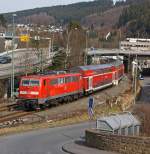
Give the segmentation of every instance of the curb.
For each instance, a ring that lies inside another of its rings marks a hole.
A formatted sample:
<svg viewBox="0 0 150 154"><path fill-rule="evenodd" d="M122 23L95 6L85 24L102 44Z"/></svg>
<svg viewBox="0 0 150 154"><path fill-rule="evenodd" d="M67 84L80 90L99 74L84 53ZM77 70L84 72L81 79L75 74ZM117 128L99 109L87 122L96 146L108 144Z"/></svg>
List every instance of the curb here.
<svg viewBox="0 0 150 154"><path fill-rule="evenodd" d="M75 153L74 153L68 150L64 147L65 145L62 146L62 151L63 151L69 154L77 154Z"/></svg>
<svg viewBox="0 0 150 154"><path fill-rule="evenodd" d="M69 154L78 154L74 152L73 152L67 149L70 149L66 147L68 144L73 144L74 142L74 145L76 140L81 140L82 137L80 136L79 138L73 139L67 142L62 145L62 151L63 151Z"/></svg>
<svg viewBox="0 0 150 154"><path fill-rule="evenodd" d="M70 154L77 154L72 152L70 151L66 149L68 148L65 148L65 144L66 145L70 143L72 143L76 140L72 140L72 141L66 143L62 145L62 151L63 151Z"/></svg>

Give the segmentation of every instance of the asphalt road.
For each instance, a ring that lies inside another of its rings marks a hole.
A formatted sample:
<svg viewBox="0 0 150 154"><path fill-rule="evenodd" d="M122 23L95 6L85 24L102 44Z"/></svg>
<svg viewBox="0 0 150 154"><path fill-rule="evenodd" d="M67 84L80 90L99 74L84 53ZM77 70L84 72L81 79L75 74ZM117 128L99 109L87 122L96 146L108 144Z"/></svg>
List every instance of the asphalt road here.
<svg viewBox="0 0 150 154"><path fill-rule="evenodd" d="M136 102L139 103L149 103L150 105L150 77L145 77L143 81L142 80L143 84L140 97L138 101Z"/></svg>
<svg viewBox="0 0 150 154"><path fill-rule="evenodd" d="M26 71L31 72L35 67L39 67L40 65L41 58L39 54L40 54L41 54L41 53L37 51L34 49L27 49L29 50L25 49L16 49L18 50L14 51L14 72L17 73L22 73ZM6 64L0 64L0 78L5 78L11 75L12 71L12 63L8 63ZM48 50L45 49L45 50L40 51L42 52L42 61L43 61L45 65L50 61L46 59L50 56L48 56ZM12 53L10 52L7 54L11 57L12 57ZM38 56L38 54L39 55L39 59Z"/></svg>
<svg viewBox="0 0 150 154"><path fill-rule="evenodd" d="M10 136L0 137L0 154L63 154L66 153L62 151L62 145L63 145L69 141L79 138L83 136L84 136L84 132L86 128L89 128L94 127L94 123L83 123L85 124L80 124L67 126L63 127L55 128L44 129L36 131L29 132L20 134L12 135Z"/></svg>

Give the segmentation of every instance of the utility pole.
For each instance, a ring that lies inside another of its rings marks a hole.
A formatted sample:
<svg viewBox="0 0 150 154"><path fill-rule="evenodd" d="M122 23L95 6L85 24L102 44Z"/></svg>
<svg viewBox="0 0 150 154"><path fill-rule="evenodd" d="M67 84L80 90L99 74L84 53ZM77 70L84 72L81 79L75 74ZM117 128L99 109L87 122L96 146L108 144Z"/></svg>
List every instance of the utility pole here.
<svg viewBox="0 0 150 154"><path fill-rule="evenodd" d="M43 73L43 52L41 48L40 50L40 62L41 60L40 66L41 64L40 69L41 73Z"/></svg>
<svg viewBox="0 0 150 154"><path fill-rule="evenodd" d="M136 55L136 59L132 62L133 66L132 70L134 71L132 72L133 78L133 89L134 101L134 105L136 101L137 85L137 70L138 72L137 68L138 70L138 66L137 53Z"/></svg>
<svg viewBox="0 0 150 154"><path fill-rule="evenodd" d="M84 57L84 65L87 65L87 60L88 48L88 35L89 31L86 31L86 49Z"/></svg>
<svg viewBox="0 0 150 154"><path fill-rule="evenodd" d="M40 37L41 36L35 36L34 40L36 41L36 47L38 59L38 62L41 64L41 55L39 47ZM42 65L40 65L38 69L38 72L39 70L41 66ZM41 70L40 69L40 71L41 71Z"/></svg>
<svg viewBox="0 0 150 154"><path fill-rule="evenodd" d="M12 15L13 19L13 31L12 44L12 67L11 80L11 97L13 100L14 94L14 51L15 47L14 43L16 43L14 41L15 37L14 39L15 33L15 17L18 15L14 14Z"/></svg>
<svg viewBox="0 0 150 154"><path fill-rule="evenodd" d="M130 71L130 65L131 61L130 63L131 55L130 57L130 52L129 50L128 61L128 75Z"/></svg>
<svg viewBox="0 0 150 154"><path fill-rule="evenodd" d="M51 58L52 48L52 39L49 39L49 51L48 55L49 53L49 58Z"/></svg>
<svg viewBox="0 0 150 154"><path fill-rule="evenodd" d="M135 76L134 81L134 105L136 103L136 99L137 87L137 76L138 62L137 55L136 53L135 62L135 73L134 71L135 75L134 78ZM139 51L138 41L139 37L139 31L138 33L137 46L137 50Z"/></svg>
<svg viewBox="0 0 150 154"><path fill-rule="evenodd" d="M53 50L54 48L54 33L52 34L51 45L51 51L54 52Z"/></svg>
<svg viewBox="0 0 150 154"><path fill-rule="evenodd" d="M30 63L29 60L29 50L28 52L29 48L29 41L26 41L26 49L27 47L26 56L26 65L25 63L26 67L26 77L28 75L28 71ZM29 33L27 28L27 36L29 36Z"/></svg>
<svg viewBox="0 0 150 154"><path fill-rule="evenodd" d="M134 95L135 93L134 100L134 105L136 101L137 86L137 72L138 66L137 53L136 55L136 64L137 62L135 69L135 84Z"/></svg>
<svg viewBox="0 0 150 154"><path fill-rule="evenodd" d="M69 44L71 32L70 33L67 27L67 42L66 49L66 53L65 66L65 70L67 68L67 64L69 53L69 45L71 44Z"/></svg>

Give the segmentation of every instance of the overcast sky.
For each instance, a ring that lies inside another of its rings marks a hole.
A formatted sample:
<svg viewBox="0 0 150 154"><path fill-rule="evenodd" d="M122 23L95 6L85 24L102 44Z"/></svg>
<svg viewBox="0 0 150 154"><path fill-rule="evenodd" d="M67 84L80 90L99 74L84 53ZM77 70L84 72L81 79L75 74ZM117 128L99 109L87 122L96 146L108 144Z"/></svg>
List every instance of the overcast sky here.
<svg viewBox="0 0 150 154"><path fill-rule="evenodd" d="M93 1L91 0L0 0L0 13L3 13L15 11L28 9L40 7L46 6L61 5L69 4L83 1Z"/></svg>

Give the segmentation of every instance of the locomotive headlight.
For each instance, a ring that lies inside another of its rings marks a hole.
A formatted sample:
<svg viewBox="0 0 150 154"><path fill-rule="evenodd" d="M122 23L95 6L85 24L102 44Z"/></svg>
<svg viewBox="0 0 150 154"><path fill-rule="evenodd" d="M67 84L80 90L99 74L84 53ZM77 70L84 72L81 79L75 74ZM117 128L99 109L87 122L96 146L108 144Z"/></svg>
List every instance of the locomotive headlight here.
<svg viewBox="0 0 150 154"><path fill-rule="evenodd" d="M34 95L38 95L40 93L37 91L31 91L30 94Z"/></svg>
<svg viewBox="0 0 150 154"><path fill-rule="evenodd" d="M27 94L27 91L20 91L20 94Z"/></svg>

